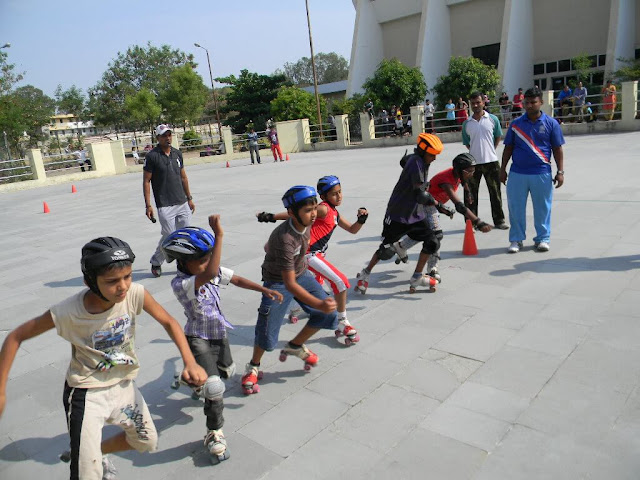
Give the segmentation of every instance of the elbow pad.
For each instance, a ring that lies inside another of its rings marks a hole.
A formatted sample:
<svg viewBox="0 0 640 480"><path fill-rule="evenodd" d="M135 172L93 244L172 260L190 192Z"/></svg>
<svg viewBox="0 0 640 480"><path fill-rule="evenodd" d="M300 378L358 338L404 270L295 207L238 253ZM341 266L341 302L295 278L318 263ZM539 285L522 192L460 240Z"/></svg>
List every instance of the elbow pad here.
<svg viewBox="0 0 640 480"><path fill-rule="evenodd" d="M416 202L423 205L432 206L436 205L436 202L433 196L428 192L421 190L417 190L416 193Z"/></svg>
<svg viewBox="0 0 640 480"><path fill-rule="evenodd" d="M456 211L462 215L466 215L467 211L467 207L463 204L465 203L458 201L460 202L456 202L455 205Z"/></svg>
<svg viewBox="0 0 640 480"><path fill-rule="evenodd" d="M263 212L262 212L257 215L258 222L268 222L275 223L276 221L273 213Z"/></svg>

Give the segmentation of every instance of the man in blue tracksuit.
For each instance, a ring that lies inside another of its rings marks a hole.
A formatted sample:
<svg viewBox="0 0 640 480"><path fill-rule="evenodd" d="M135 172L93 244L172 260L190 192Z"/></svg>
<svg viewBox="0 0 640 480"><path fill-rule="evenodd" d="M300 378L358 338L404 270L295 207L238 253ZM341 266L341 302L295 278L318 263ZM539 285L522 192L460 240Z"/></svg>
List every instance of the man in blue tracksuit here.
<svg viewBox="0 0 640 480"><path fill-rule="evenodd" d="M562 146L565 142L560 125L552 118L541 111L542 101L542 92L537 87L525 91L524 104L526 114L513 121L510 126L505 137L500 176L500 181L506 185L506 189L511 227L509 235L510 244L508 253L518 253L526 236L526 207L528 195L531 195L536 233L534 240L535 248L539 251L544 252L549 251L551 211L554 183L558 189L564 182L563 157ZM557 174L552 177L551 160L552 153L557 166ZM512 157L513 163L509 172L508 183L506 167Z"/></svg>

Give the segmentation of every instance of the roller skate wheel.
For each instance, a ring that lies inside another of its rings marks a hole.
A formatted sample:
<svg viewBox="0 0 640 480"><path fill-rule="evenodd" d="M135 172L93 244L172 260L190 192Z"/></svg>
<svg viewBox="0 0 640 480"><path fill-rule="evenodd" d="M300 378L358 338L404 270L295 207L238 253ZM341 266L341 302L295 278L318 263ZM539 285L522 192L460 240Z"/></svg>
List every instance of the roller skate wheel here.
<svg viewBox="0 0 640 480"><path fill-rule="evenodd" d="M174 377L174 381L171 383L170 387L175 390L178 390L180 386L180 382L179 377Z"/></svg>
<svg viewBox="0 0 640 480"><path fill-rule="evenodd" d="M70 451L68 450L66 451L65 451L59 455L59 459L63 462L68 463L70 462Z"/></svg>
<svg viewBox="0 0 640 480"><path fill-rule="evenodd" d="M299 320L297 316L290 316L290 323L295 324L299 321L297 320Z"/></svg>
<svg viewBox="0 0 640 480"><path fill-rule="evenodd" d="M401 263L401 260L398 258L395 259L395 264L398 265Z"/></svg>
<svg viewBox="0 0 640 480"><path fill-rule="evenodd" d="M414 287L410 287L409 292L411 294L417 293L416 292L416 288Z"/></svg>
<svg viewBox="0 0 640 480"><path fill-rule="evenodd" d="M225 460L229 459L231 457L227 449L223 454L218 455L210 454L210 460L213 465L216 465Z"/></svg>
<svg viewBox="0 0 640 480"><path fill-rule="evenodd" d="M279 357L279 359L281 362L285 362L287 358L287 354L283 352L282 351Z"/></svg>
<svg viewBox="0 0 640 480"><path fill-rule="evenodd" d="M335 332L334 333L336 338L340 338L342 336L342 332L339 330L335 330Z"/></svg>
<svg viewBox="0 0 640 480"><path fill-rule="evenodd" d="M261 380L263 377L263 371L259 371L257 376L258 380Z"/></svg>
<svg viewBox="0 0 640 480"><path fill-rule="evenodd" d="M193 393L192 391L191 398L196 401L200 400L200 396L194 391Z"/></svg>
<svg viewBox="0 0 640 480"><path fill-rule="evenodd" d="M356 343L360 341L360 339L359 335L356 334L355 337L354 337L351 339L353 343Z"/></svg>
<svg viewBox="0 0 640 480"><path fill-rule="evenodd" d="M311 364L307 363L305 363L304 368L305 371L310 371L312 366Z"/></svg>
<svg viewBox="0 0 640 480"><path fill-rule="evenodd" d="M351 338L347 337L344 342L346 346L350 346L353 342L352 342Z"/></svg>
<svg viewBox="0 0 640 480"><path fill-rule="evenodd" d="M243 384L243 392L245 395L249 395L253 393L254 391L254 386L244 386Z"/></svg>

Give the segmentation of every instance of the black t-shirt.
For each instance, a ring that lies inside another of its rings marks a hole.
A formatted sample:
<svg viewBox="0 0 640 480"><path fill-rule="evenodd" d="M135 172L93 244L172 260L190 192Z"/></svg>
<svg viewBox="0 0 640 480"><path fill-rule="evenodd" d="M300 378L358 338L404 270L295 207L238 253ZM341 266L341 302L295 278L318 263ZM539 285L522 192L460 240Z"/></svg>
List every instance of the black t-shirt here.
<svg viewBox="0 0 640 480"><path fill-rule="evenodd" d="M409 224L413 224L422 221L426 216L426 205L420 204L416 202L416 195L415 188L418 184L422 185L422 189L426 191L429 182L427 182L429 165L424 162L423 158L415 154L411 154L407 159L399 179L395 186L387 206L386 215L392 220L400 223Z"/></svg>
<svg viewBox="0 0 640 480"><path fill-rule="evenodd" d="M151 180L151 184L156 205L157 208L183 204L187 199L182 183L181 176L181 172L184 167L182 155L180 151L172 147L168 157L158 145L145 155L145 161L143 170L152 174Z"/></svg>

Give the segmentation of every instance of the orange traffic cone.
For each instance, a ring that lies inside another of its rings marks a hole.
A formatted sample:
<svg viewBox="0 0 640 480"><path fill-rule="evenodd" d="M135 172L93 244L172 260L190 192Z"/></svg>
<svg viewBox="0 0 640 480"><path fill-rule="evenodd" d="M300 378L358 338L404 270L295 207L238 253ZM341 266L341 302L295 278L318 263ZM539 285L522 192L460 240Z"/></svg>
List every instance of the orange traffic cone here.
<svg viewBox="0 0 640 480"><path fill-rule="evenodd" d="M230 168L230 165L228 161L226 163L226 168Z"/></svg>
<svg viewBox="0 0 640 480"><path fill-rule="evenodd" d="M76 189L75 185L72 185L71 193L77 193L77 189Z"/></svg>
<svg viewBox="0 0 640 480"><path fill-rule="evenodd" d="M467 219L466 224L465 232L462 251L463 255L478 255L478 250L475 239L473 228L470 220Z"/></svg>
<svg viewBox="0 0 640 480"><path fill-rule="evenodd" d="M290 154L286 154L286 161L289 161L290 160L289 155Z"/></svg>
<svg viewBox="0 0 640 480"><path fill-rule="evenodd" d="M43 214L44 212L45 214L50 213L50 210L48 205L47 202L43 202L43 206L44 210Z"/></svg>

